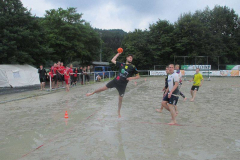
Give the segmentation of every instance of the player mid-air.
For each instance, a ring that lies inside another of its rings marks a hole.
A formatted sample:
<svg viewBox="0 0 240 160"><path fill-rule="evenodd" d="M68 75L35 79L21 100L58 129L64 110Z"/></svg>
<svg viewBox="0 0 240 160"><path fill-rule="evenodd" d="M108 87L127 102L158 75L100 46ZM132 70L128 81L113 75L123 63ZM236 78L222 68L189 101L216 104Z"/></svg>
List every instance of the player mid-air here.
<svg viewBox="0 0 240 160"><path fill-rule="evenodd" d="M122 63L115 60L119 57L118 56L123 52L123 49L122 48L118 48L118 53L112 58L111 62L115 64L118 68L119 66L119 73L115 79L114 79L108 83L103 87L98 89L91 93L87 93L86 96L90 96L96 93L104 91L108 89L109 88L115 88L117 89L119 94L118 109L118 117L121 118L120 110L121 110L122 101L125 91L127 84L130 80L134 80L140 78L137 69L132 63L133 59L133 55L127 55L126 59L126 63ZM135 75L137 76L133 77L135 73Z"/></svg>

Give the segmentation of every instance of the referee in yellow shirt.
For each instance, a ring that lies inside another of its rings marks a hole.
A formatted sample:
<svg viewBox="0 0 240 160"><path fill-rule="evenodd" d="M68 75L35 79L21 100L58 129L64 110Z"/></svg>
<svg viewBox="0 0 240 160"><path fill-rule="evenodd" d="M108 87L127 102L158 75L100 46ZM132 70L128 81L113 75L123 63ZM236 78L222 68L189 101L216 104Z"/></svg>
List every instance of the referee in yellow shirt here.
<svg viewBox="0 0 240 160"><path fill-rule="evenodd" d="M201 73L199 73L200 69L198 67L196 70L196 74L195 72L192 82L193 80L193 85L191 89L191 91L192 99L189 101L193 102L195 98L196 94L196 92L200 89L198 88L202 86L202 83L204 80Z"/></svg>

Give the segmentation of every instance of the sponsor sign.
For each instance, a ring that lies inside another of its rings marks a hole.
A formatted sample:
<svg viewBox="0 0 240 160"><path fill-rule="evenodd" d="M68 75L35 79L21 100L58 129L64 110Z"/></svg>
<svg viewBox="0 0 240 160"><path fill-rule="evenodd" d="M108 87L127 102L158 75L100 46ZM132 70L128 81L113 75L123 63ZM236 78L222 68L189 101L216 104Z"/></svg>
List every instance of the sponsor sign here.
<svg viewBox="0 0 240 160"><path fill-rule="evenodd" d="M215 76L240 76L240 71L238 70L222 70L218 71L200 71L200 73L204 76L212 76L210 77ZM157 71L150 71L150 75L153 76L162 76L166 75L166 74L165 70L161 70ZM192 76L197 72L193 71L187 71L181 70L182 77L183 76Z"/></svg>
<svg viewBox="0 0 240 160"><path fill-rule="evenodd" d="M181 69L184 70L196 70L198 68L201 70L207 70L205 71L210 70L211 70L211 65L181 65Z"/></svg>
<svg viewBox="0 0 240 160"><path fill-rule="evenodd" d="M166 72L164 71L150 71L150 75L155 76L157 76L162 75L160 76L166 75Z"/></svg>

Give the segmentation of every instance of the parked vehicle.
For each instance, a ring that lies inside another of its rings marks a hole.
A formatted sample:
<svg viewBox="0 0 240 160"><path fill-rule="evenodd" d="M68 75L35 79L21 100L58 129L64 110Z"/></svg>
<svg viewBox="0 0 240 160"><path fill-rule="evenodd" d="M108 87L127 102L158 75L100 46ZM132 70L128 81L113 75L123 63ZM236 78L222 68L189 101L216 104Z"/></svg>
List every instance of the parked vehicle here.
<svg viewBox="0 0 240 160"><path fill-rule="evenodd" d="M108 78L109 77L109 73L110 73L110 77L112 77L116 74L111 70L111 67L107 66L96 66L94 67L95 77L96 77L98 73L103 79L103 77L104 75L104 78Z"/></svg>

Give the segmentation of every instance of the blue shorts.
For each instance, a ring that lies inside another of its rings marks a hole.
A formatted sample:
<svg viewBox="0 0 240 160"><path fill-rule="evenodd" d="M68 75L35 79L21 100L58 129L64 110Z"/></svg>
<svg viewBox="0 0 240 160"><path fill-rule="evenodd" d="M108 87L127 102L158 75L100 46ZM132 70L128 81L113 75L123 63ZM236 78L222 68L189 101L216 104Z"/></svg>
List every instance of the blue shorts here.
<svg viewBox="0 0 240 160"><path fill-rule="evenodd" d="M166 95L163 99L163 101L167 101L169 104L173 105L177 105L178 99L180 97L172 95L170 96L172 97L168 98L168 94L166 94Z"/></svg>

